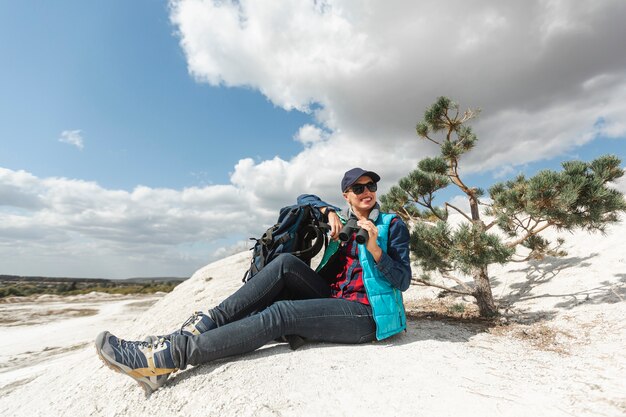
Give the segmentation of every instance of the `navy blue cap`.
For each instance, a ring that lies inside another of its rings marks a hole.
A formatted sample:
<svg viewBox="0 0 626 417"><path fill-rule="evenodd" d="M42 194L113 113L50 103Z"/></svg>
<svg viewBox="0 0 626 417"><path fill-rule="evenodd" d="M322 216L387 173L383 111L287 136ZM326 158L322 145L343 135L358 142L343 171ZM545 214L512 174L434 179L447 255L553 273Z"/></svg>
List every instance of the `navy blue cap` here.
<svg viewBox="0 0 626 417"><path fill-rule="evenodd" d="M367 171L360 168L353 168L345 173L341 183L341 187L342 187L341 191L343 192L347 191L349 187L353 185L361 176L368 176L376 183L380 180L380 176L372 171Z"/></svg>

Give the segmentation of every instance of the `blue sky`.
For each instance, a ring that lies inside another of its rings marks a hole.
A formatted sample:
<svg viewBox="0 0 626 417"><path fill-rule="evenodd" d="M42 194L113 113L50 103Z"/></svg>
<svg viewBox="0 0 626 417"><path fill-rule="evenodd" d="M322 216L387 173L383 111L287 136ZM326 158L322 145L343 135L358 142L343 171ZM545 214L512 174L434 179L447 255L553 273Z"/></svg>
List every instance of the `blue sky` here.
<svg viewBox="0 0 626 417"><path fill-rule="evenodd" d="M104 2L67 1L57 2L3 2L0 6L0 38L19 42L0 42L0 55L5 63L0 70L0 89L5 97L0 103L3 122L0 126L0 165L12 169L23 169L39 176L58 176L96 181L103 186L130 190L137 185L178 188L207 183L225 183L236 162L243 156L263 159L294 156L302 147L291 139L301 125L311 121L311 116L297 111L286 111L275 106L258 92L248 88L218 88L196 82L189 76L184 54L174 34L175 28L169 21L167 3L163 1L143 0L129 2L116 0ZM83 151L57 141L65 130L80 130L84 141Z"/></svg>
<svg viewBox="0 0 626 417"><path fill-rule="evenodd" d="M515 4L453 0L384 3L367 0L360 6L345 0L318 2L156 0L110 1L0 2L0 194L0 274L108 277L189 275L208 262L243 248L248 237L258 235L275 219L279 207L293 203L297 194L313 191L335 205L343 203L337 185L344 170L357 165L380 172L383 192L414 167L420 158L433 155L434 148L414 135L414 127L426 107L441 94L483 111L473 126L479 137L478 147L463 161L462 172L467 183L485 188L522 172L531 175L541 169L558 169L562 160L589 160L609 152L626 159L626 56L623 52L625 4L617 0L591 4L530 2ZM443 193L436 202L456 197L453 189ZM626 191L625 181L616 185Z"/></svg>

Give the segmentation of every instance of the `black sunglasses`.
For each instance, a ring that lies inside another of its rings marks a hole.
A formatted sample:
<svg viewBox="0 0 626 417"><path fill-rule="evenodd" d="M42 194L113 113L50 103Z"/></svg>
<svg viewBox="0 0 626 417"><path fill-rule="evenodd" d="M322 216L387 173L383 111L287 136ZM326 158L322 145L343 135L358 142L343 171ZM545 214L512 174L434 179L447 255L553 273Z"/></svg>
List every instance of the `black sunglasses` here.
<svg viewBox="0 0 626 417"><path fill-rule="evenodd" d="M373 182L370 182L366 184L356 184L352 186L350 188L355 195L359 195L363 193L365 189L365 186L371 192L376 192L377 190L377 184Z"/></svg>

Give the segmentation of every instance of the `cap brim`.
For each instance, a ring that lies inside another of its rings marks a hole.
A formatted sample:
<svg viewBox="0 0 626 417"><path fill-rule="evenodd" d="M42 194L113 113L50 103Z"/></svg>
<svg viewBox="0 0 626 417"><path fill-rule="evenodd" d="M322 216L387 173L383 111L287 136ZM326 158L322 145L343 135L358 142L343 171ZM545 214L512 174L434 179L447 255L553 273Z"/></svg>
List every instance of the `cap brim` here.
<svg viewBox="0 0 626 417"><path fill-rule="evenodd" d="M374 182L379 182L380 180L380 176L374 172L370 171L364 173L360 176L367 176L371 178Z"/></svg>

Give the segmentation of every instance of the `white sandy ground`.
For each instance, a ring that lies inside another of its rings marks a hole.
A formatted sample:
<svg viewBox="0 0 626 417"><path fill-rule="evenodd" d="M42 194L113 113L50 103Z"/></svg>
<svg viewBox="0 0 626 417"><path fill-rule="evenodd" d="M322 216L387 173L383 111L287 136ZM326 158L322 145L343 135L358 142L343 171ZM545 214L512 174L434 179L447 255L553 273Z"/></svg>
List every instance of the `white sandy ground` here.
<svg viewBox="0 0 626 417"><path fill-rule="evenodd" d="M176 373L168 384L148 398L133 380L108 369L98 360L93 345L51 358L40 372L0 382L0 416L43 416L358 416L626 416L626 327L624 320L626 309L626 222L610 228L607 235L581 233L565 234L568 257L490 268L495 282L494 293L508 307L508 325L488 330L483 323L443 320L432 314L409 320L407 332L384 341L361 345L308 344L294 352L283 344L271 344L255 352ZM238 288L250 258L247 251L206 266L143 313L110 320L105 329L130 339L174 329L195 310L210 307ZM424 297L433 297L438 291L413 286L405 295L406 304L418 303ZM38 338L37 327L31 327L31 338Z"/></svg>
<svg viewBox="0 0 626 417"><path fill-rule="evenodd" d="M127 296L92 293L85 295L65 297L50 296L30 297L24 302L12 302L0 304L0 386L3 391L10 390L10 386L35 378L43 372L54 362L62 361L66 355L91 345L95 337L101 330L103 326L107 326L112 322L124 320L131 314L144 311L164 295ZM17 297L10 301L19 301Z"/></svg>

